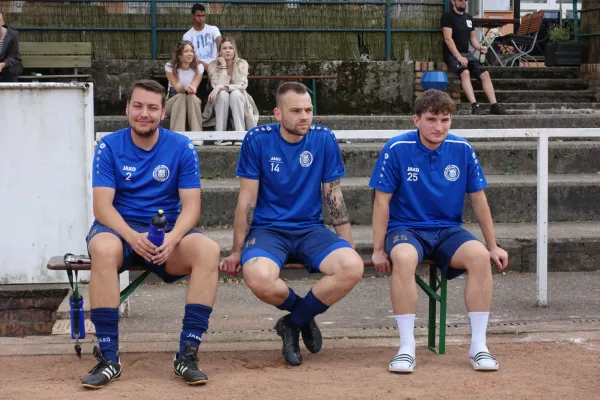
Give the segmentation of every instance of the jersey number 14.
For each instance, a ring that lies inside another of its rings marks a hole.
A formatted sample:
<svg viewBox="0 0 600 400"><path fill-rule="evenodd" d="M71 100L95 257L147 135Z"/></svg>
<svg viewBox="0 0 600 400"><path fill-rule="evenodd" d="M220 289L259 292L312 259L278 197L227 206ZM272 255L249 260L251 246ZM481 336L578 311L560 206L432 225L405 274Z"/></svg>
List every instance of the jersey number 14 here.
<svg viewBox="0 0 600 400"><path fill-rule="evenodd" d="M279 166L279 164L277 163L271 163L271 171L274 172L272 171L278 172L280 171Z"/></svg>

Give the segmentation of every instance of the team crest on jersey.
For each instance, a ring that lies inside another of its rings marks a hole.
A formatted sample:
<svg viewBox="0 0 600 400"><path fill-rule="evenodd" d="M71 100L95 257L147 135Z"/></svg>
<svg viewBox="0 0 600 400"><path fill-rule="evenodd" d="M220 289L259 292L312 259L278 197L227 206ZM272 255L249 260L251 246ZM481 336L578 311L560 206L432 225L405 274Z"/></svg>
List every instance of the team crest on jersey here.
<svg viewBox="0 0 600 400"><path fill-rule="evenodd" d="M455 165L447 165L444 171L444 175L447 180L452 182L457 180L460 176L460 172L459 168Z"/></svg>
<svg viewBox="0 0 600 400"><path fill-rule="evenodd" d="M163 165L156 166L153 172L153 178L158 181L160 182L164 182L165 181L169 178L170 172L167 166Z"/></svg>
<svg viewBox="0 0 600 400"><path fill-rule="evenodd" d="M313 161L313 157L311 153L309 151L305 151L301 153L299 160L302 167L307 167L311 165Z"/></svg>

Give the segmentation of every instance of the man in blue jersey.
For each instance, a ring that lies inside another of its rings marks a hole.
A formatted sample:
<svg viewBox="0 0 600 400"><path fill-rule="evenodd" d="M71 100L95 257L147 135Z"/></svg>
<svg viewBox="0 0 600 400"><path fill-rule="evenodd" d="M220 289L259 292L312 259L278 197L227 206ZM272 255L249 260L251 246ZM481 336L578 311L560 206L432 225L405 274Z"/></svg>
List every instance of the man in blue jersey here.
<svg viewBox="0 0 600 400"><path fill-rule="evenodd" d="M99 347L93 349L98 363L83 380L83 387L97 389L120 377L122 372L118 349L119 296L118 274L132 265L141 265L155 273L168 284L190 274L179 350L174 360L174 373L188 383L194 385L206 383L208 378L198 366L197 354L202 335L206 330L216 294L220 248L216 242L194 229L200 217L200 172L196 149L187 137L158 126L165 114L165 89L155 81L144 80L135 82L129 95L126 112L131 126L103 137L97 145L92 174L94 222L87 237L88 249L92 261L90 284L91 321L94 323ZM163 210L168 222L164 243L158 247L148 240L149 222L159 209Z"/></svg>
<svg viewBox="0 0 600 400"><path fill-rule="evenodd" d="M259 299L290 313L278 320L275 328L283 343L282 354L289 364L297 366L302 363L299 342L300 333L307 349L314 354L321 350L322 338L314 318L344 297L361 279L363 272L363 260L354 250L349 220L340 185L340 179L346 173L334 133L324 126L312 125L312 105L310 96L305 86L295 82L281 84L278 90L274 114L279 123L260 126L249 130L242 143L236 172L240 179L240 189L234 224L234 240L231 255L221 262L220 270L235 275L242 265L244 281ZM297 295L279 276L283 266L291 260L300 262L311 272L320 272L325 275L304 298ZM327 204L336 234L325 227L321 213L323 197Z"/></svg>
<svg viewBox="0 0 600 400"><path fill-rule="evenodd" d="M488 186L483 172L472 146L464 139L448 133L456 106L446 93L436 90L427 90L416 99L414 120L417 130L394 137L383 147L374 169L369 185L376 190L373 214L373 238L374 252L372 258L375 268L382 272L392 272L391 285L391 298L400 336L400 349L389 365L390 372L412 373L415 366L414 324L418 297L414 274L417 266L423 259L432 259L449 280L467 271L468 275L465 291L465 302L468 309L472 334L469 359L475 370L498 370L498 363L486 347L486 331L492 295L491 259L500 272L508 266L508 254L496 244L490 209L483 189ZM469 232L461 227L465 193L467 193L486 242L487 248Z"/></svg>

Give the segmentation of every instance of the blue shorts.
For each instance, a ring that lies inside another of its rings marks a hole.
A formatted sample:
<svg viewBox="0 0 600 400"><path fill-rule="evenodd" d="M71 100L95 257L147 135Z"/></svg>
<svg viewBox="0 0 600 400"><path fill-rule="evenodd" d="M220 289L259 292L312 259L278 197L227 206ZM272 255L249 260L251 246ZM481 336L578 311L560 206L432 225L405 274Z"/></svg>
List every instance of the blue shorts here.
<svg viewBox="0 0 600 400"><path fill-rule="evenodd" d="M96 235L103 232L107 232L116 236L121 240L123 248L123 262L118 271L119 274L123 272L134 265L139 266L147 270L152 272L161 278L166 283L171 283L185 277L187 275L171 275L166 272L166 267L164 263L159 265L151 264L145 261L139 254L135 253L129 243L124 240L117 232L95 220L86 238L88 246L91 239ZM126 220L130 227L139 233L149 232L149 221L146 225L136 221ZM193 229L188 232L184 236L194 233L201 233L199 230ZM171 230L173 226L167 227L167 233Z"/></svg>
<svg viewBox="0 0 600 400"><path fill-rule="evenodd" d="M386 234L385 247L386 252L391 261L391 253L394 247L400 244L407 243L415 247L418 253L419 259L419 263L425 259L434 261L441 273L445 275L448 280L455 278L466 271L450 267L450 260L462 244L477 239L473 234L458 225L457 227L435 229L427 228L397 228L390 231Z"/></svg>
<svg viewBox="0 0 600 400"><path fill-rule="evenodd" d="M351 244L323 225L300 229L288 230L273 228L254 228L250 230L242 252L241 262L242 266L249 260L256 257L265 257L273 260L281 270L287 262L301 262L309 272L320 272L320 265L327 255L340 248L352 248Z"/></svg>

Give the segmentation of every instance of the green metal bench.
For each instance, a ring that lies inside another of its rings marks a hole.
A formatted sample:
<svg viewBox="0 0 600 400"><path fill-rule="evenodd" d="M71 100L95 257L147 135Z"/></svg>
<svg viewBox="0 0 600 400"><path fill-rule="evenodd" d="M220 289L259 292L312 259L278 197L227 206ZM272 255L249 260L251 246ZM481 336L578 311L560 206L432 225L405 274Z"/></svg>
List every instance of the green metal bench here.
<svg viewBox="0 0 600 400"><path fill-rule="evenodd" d="M429 299L428 332L428 348L437 354L445 354L446 321L447 303L447 281L445 277L439 273L437 267L434 262L428 260L424 260L421 265L429 265L429 283L427 283L419 276L415 274L416 282L427 295ZM79 261L74 263L68 262L66 256L53 256L47 264L47 269L52 270L62 270L66 271L72 281L74 271L89 271L91 268L90 259L86 256L78 257ZM143 271L143 273L134 280L124 289L120 292L120 303L122 304L151 273L138 266L132 266L128 271ZM437 311L437 303L440 303L439 322L439 342L436 348L437 325L436 321ZM304 269L304 266L300 264L285 264L284 269L289 270ZM363 257L365 267L374 267L371 260Z"/></svg>
<svg viewBox="0 0 600 400"><path fill-rule="evenodd" d="M25 75L19 76L19 80L33 80L31 81L66 79L75 80L91 80L91 74L78 74L78 68L90 68L92 60L92 45L88 42L21 42L19 46L23 64L23 68L36 70L53 68L62 69L73 69L75 74L47 75Z"/></svg>

